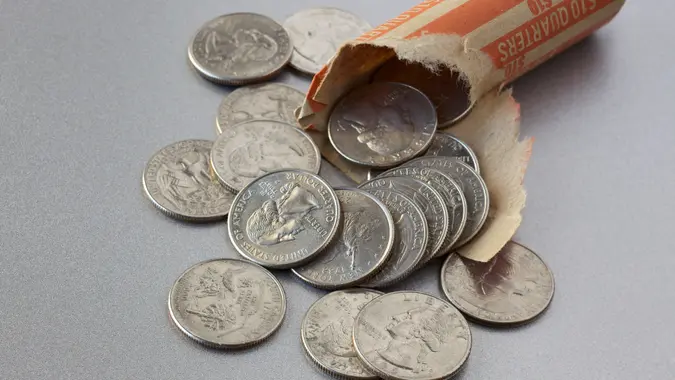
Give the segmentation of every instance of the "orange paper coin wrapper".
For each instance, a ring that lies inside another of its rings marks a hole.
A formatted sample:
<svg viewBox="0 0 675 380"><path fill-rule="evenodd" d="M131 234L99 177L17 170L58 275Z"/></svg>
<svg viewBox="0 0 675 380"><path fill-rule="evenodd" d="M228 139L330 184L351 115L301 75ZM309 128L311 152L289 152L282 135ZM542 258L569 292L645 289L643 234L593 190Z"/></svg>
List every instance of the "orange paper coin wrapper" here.
<svg viewBox="0 0 675 380"><path fill-rule="evenodd" d="M347 162L334 151L327 138L326 125L332 109L338 100L355 87L370 82L374 72L388 60L397 57L401 60L419 63L434 71L444 66L454 70L470 87L470 101L476 105L469 115L447 130L469 144L478 156L482 175L489 189L491 206L488 219L480 234L467 245L458 250L462 256L479 261L488 261L513 237L522 220L521 211L525 204L526 193L522 183L533 144L533 139L519 140L519 106L508 91L501 90L506 84L587 36L611 20L624 4L624 0L427 0L343 46L334 57L313 79L305 103L297 112L300 125L311 130L326 159L357 182L363 181L368 169Z"/></svg>

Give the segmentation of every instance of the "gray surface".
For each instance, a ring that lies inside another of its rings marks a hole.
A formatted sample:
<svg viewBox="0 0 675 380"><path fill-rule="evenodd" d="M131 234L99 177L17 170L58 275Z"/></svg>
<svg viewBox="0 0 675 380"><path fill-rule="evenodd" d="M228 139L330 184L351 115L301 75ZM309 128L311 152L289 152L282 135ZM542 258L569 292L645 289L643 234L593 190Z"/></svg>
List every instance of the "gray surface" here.
<svg viewBox="0 0 675 380"><path fill-rule="evenodd" d="M219 257L236 257L222 224L198 227L172 221L161 214L142 196L140 176L147 159L161 146L186 138L215 138L214 121L220 99L228 90L203 81L187 65L187 44L198 27L218 13L255 10L279 20L309 5L339 5L377 24L407 8L416 1L371 0L367 1L216 1L98 0L61 2L0 0L0 194L0 379L324 379L302 355L299 332L303 312L324 292L303 287L289 272L279 276L288 294L288 315L277 336L250 351L226 353L204 349L185 338L169 321L166 300L171 284L182 271L198 261ZM474 349L461 379L668 379L675 373L675 294L671 280L675 265L673 250L675 138L673 97L675 85L672 43L672 1L630 2L615 21L591 38L517 82L515 95L522 103L523 133L537 138L526 183L529 194L525 220L516 238L540 253L557 276L557 293L550 310L534 324L517 330L494 330L473 326ZM407 281L404 287L439 294L438 263ZM288 72L280 78L305 90L307 82Z"/></svg>

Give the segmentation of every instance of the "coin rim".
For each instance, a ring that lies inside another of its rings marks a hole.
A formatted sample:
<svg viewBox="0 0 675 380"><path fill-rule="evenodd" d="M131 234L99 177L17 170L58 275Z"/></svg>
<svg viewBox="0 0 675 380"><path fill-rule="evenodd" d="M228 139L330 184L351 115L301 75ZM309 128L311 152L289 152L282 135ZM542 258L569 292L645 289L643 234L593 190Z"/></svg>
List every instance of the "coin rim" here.
<svg viewBox="0 0 675 380"><path fill-rule="evenodd" d="M412 166L409 168L417 168L421 170L427 170L431 172L434 172L443 177L444 177L453 185L460 195L461 205L463 209L462 216L463 214L462 220L458 229L459 233L453 238L450 233L449 223L450 213L446 200L442 193L437 189L427 183L431 187L439 193L446 207L445 207L448 213L448 226L446 236L441 246L432 259L440 257L449 253L460 238L466 225L468 213L466 199L461 189L455 180L446 174L436 169L428 167L416 167ZM396 177L397 175L393 175L385 176L388 173L405 168L407 166L402 166L390 169L378 175L376 178L381 178ZM443 186L439 182L438 186ZM452 190L447 189L449 193ZM404 175L399 175L397 176L406 176ZM419 181L425 182L419 179Z"/></svg>
<svg viewBox="0 0 675 380"><path fill-rule="evenodd" d="M351 380L353 379L358 380L360 379L365 380L378 379L377 375L370 371L372 376L356 376L342 373L323 364L315 355L309 347L306 335L306 323L307 325L309 315L314 308L319 305L320 302L336 293L343 293L356 292L361 293L368 292L375 293L377 296L373 300L385 294L384 292L378 290L366 288L360 288L356 287L333 291L323 296L314 302L312 304L304 314L301 324L301 341L306 355L311 362L319 368L323 372L338 378L341 379ZM369 370L364 364L364 369Z"/></svg>
<svg viewBox="0 0 675 380"><path fill-rule="evenodd" d="M242 191L237 194L232 203L231 210L238 202L243 194L245 189L263 178L284 172L299 172L303 174L311 176L326 187L335 200L336 216L336 222L322 244L313 252L303 259L276 265L273 263L267 263L250 255L235 242L232 232L232 218L228 218L227 229L230 240L232 244L240 255L246 259L263 267L271 269L287 269L300 266L312 260L331 243L334 238L341 223L341 209L339 200L336 193L327 181L318 175L302 169L292 169L288 170L284 169L282 170L274 171L257 178L245 187Z"/></svg>
<svg viewBox="0 0 675 380"><path fill-rule="evenodd" d="M442 131L435 133L434 137L438 136L439 134L446 135L462 146L468 153L475 165L476 166L468 165L473 168L476 173L480 175L480 165L477 156L472 148L465 142L449 132ZM456 156L432 155L428 155L425 153L424 157L458 157Z"/></svg>
<svg viewBox="0 0 675 380"><path fill-rule="evenodd" d="M403 280L409 276L419 268L419 264L423 257L429 240L428 226L425 215L421 208L408 196L397 191L386 189L389 191L409 201L412 208L422 216L422 222L424 229L423 234L425 241L423 242L424 248L421 253L410 267L410 268L402 272L397 276L387 279L387 281L380 281L376 283L371 282L373 278L371 278L358 286L369 288L376 288L380 289L389 287ZM374 277L379 271L372 276ZM375 191L379 189L371 189ZM365 188L364 191L368 191Z"/></svg>
<svg viewBox="0 0 675 380"><path fill-rule="evenodd" d="M389 227L389 233L390 237L387 241L387 246L382 257L376 265L372 268L363 276L349 282L337 284L318 281L305 276L298 271L304 267L292 268L293 274L306 283L317 288L328 290L334 290L354 287L365 282L379 271L389 258L391 254L395 239L395 228L393 218L390 212L383 202L373 195L362 189L346 187L335 187L334 191L352 191L364 195L375 202L382 212L383 210ZM341 217L340 227L338 232L342 233L343 221ZM321 251L324 253L328 246ZM338 237L336 233L334 240Z"/></svg>
<svg viewBox="0 0 675 380"><path fill-rule="evenodd" d="M270 82L266 83L253 84L246 86L240 87L232 91L225 95L219 104L217 111L216 118L216 128L217 136L220 136L224 130L220 122L220 111L225 103L225 101L238 91L251 90L255 91L260 89L264 87L284 87L295 91L299 93L304 100L306 98L306 94L292 86L282 83L274 82ZM274 119L260 118L255 118L229 125L224 128L229 128L248 122L256 120L272 120ZM300 129L299 127L293 126L295 128ZM254 89L253 87L259 87Z"/></svg>
<svg viewBox="0 0 675 380"><path fill-rule="evenodd" d="M199 262L191 266L187 269L176 279L171 287L168 298L168 306L170 318L176 327L187 337L207 347L218 349L237 349L250 347L266 340L279 330L285 318L287 310L287 301L284 288L279 280L270 271L255 263L245 260L230 258L217 258ZM261 271L273 280L280 292L282 309L279 320L269 332L259 338L238 344L228 344L216 343L203 338L196 334L191 332L184 326L179 321L175 314L179 310L174 310L174 306L172 301L175 291L177 285L185 276L196 268L216 261L226 261L242 263L249 265Z"/></svg>
<svg viewBox="0 0 675 380"><path fill-rule="evenodd" d="M377 374L382 378L388 380L399 380L403 379L420 380L442 380L451 378L456 374L464 367L473 348L473 335L469 324L463 313L451 303L438 297L425 292L410 290L405 290L387 293L372 300L364 306L356 316L352 332L352 342L357 355L368 369ZM438 377L410 378L397 377L386 373L378 368L368 361L361 349L359 349L357 342L357 327L359 318L364 314L370 304L375 300L392 295L405 294L403 293L415 294L419 294L424 296L431 297L441 302L454 309L463 322L468 333L468 348L459 363L450 373L444 374Z"/></svg>
<svg viewBox="0 0 675 380"><path fill-rule="evenodd" d="M280 124L293 130L294 133L298 133L307 140L314 149L316 160L314 164L315 169L311 171L307 169L284 168L277 171L292 170L303 170L315 174L319 173L321 166L321 152L317 145L308 133L303 130L285 122L271 119L253 119L228 127L228 129L244 126L251 123L266 122ZM217 144L220 140L227 140L230 138L221 133L214 142L209 157L209 162L218 181L227 189L234 193L238 193L248 186L248 184L244 185L242 188L238 189L236 185L231 185L219 172L218 168L213 161L215 148ZM249 184L262 177L262 176L254 178ZM273 173L272 171L264 175Z"/></svg>
<svg viewBox="0 0 675 380"><path fill-rule="evenodd" d="M424 93L417 89L404 83L394 82L376 82L374 83L368 83L357 87L350 91L338 100L332 110L327 123L327 134L331 145L339 155L348 161L356 164L373 168L392 168L403 164L408 161L419 157L424 154L432 142L438 128L438 122L435 107L431 101ZM350 95L361 89L380 84L393 84L399 86L404 86L421 95L429 104L434 117L434 123L433 131L430 132L430 137L422 147L416 153L409 157L404 158L394 162L383 164L361 161L346 154L338 147L334 140L331 126L335 111Z"/></svg>
<svg viewBox="0 0 675 380"><path fill-rule="evenodd" d="M486 183L480 174L477 173L471 166L456 158L448 156L424 156L416 158L405 163L400 166L408 166L415 162L422 162L422 160L439 159L447 160L455 162L465 167L475 174L479 181L479 183L485 194L485 211L479 223L477 224L478 228L471 235L464 239L461 239L451 248L456 250L468 244L483 228L486 222L490 212L490 194ZM467 207L467 217L468 215L468 205ZM455 181L459 183L461 181Z"/></svg>
<svg viewBox="0 0 675 380"><path fill-rule="evenodd" d="M294 50L293 44L285 28L272 18L255 12L235 12L220 15L206 22L199 27L192 37L188 46L188 58L193 68L205 79L218 84L233 85L241 85L259 83L266 81L280 74L283 69L287 66ZM218 19L233 16L243 16L252 16L264 18L279 26L279 27L288 38L290 48L286 55L285 59L282 64L266 74L255 76L235 77L231 76L214 74L205 68L194 55L193 50L196 37L206 26Z"/></svg>
<svg viewBox="0 0 675 380"><path fill-rule="evenodd" d="M203 139L187 139L185 140L181 140L165 146L156 151L147 162L142 174L141 181L144 194L158 210L167 216L180 221L195 223L207 223L220 221L226 218L231 210L231 206L223 212L206 216L191 216L179 213L169 209L152 197L146 181L146 176L149 165L161 152L168 148L180 143L191 142L204 142L211 143L211 147L213 147L215 141ZM216 178L211 178L211 181L216 181L218 185L223 185L218 182ZM224 187L224 191L231 193L228 188ZM234 199L234 193L233 195L232 199Z"/></svg>
<svg viewBox="0 0 675 380"><path fill-rule="evenodd" d="M369 29L373 28L371 24L368 21L354 13L335 7L325 6L327 7L318 7L306 8L298 11L292 14L285 19L282 25L284 29L288 30L287 26L288 20L297 15L303 13L311 11L322 10L331 10L338 11L342 13L348 14L362 21L367 25ZM294 62L293 57L296 53L295 44L291 36L290 40L293 47L293 53L290 60L287 64L294 69L303 74L314 76L325 66L334 58L329 59L329 61L325 63L316 71L308 70L300 65L298 65ZM350 39L344 43L351 41ZM335 57L336 53L332 55Z"/></svg>
<svg viewBox="0 0 675 380"><path fill-rule="evenodd" d="M449 212L444 199L438 191L423 181L409 176L398 175L400 176L377 177L372 180L359 184L359 188L377 180L391 179L393 180L397 178L411 179L416 181L429 188L432 194L440 200L442 217L445 223L437 243L433 246L430 246L431 242L431 235L427 242L429 253L424 255L421 261L417 264L419 269L433 259L440 252L444 245L446 237L448 233L449 219ZM427 219L428 233L432 232ZM411 199L422 211L422 207L411 198ZM428 215L423 212L423 213L426 221ZM430 215L435 217L436 213ZM389 170L397 169L396 167Z"/></svg>
<svg viewBox="0 0 675 380"><path fill-rule="evenodd" d="M551 291L546 303L534 316L532 316L511 321L497 321L484 318L472 314L459 305L447 287L445 279L445 273L453 254L450 255L445 259L440 272L440 278L441 288L446 298L468 319L478 324L495 327L523 325L534 321L543 315L548 309L554 297L555 291L555 278L553 273L541 257L528 247L520 243L510 240L507 244L511 243L517 245L533 254L544 266L551 280ZM460 256L458 253L453 253ZM463 255L460 259L464 258Z"/></svg>

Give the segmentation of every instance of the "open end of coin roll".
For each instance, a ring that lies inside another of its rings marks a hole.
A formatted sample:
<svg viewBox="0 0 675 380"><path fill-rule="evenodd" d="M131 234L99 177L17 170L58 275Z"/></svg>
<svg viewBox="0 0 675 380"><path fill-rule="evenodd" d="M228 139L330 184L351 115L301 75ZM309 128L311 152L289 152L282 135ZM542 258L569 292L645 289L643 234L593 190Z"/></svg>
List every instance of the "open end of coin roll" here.
<svg viewBox="0 0 675 380"><path fill-rule="evenodd" d="M431 70L418 62L408 62L395 57L389 60L376 71L373 77L373 82L397 82L407 84L420 90L431 100L435 107L438 119L438 129L449 127L461 120L470 113L473 105L469 97L470 89L469 84L460 77L459 73L445 66L441 66L436 70Z"/></svg>

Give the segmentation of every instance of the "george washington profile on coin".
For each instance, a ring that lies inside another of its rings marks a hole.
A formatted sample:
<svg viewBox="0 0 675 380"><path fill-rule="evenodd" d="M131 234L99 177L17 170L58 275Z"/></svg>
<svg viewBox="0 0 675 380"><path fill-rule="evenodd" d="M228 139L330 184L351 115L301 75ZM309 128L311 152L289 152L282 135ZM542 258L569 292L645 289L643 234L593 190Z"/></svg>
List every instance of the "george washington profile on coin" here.
<svg viewBox="0 0 675 380"><path fill-rule="evenodd" d="M247 233L249 237L254 243L262 245L272 245L288 241L295 240L295 236L304 229L302 219L307 214L312 211L321 207L314 195L305 189L299 183L289 183L282 186L280 190L281 194L279 198L265 201L262 206L251 215L247 222Z"/></svg>
<svg viewBox="0 0 675 380"><path fill-rule="evenodd" d="M424 94L412 87L398 83L379 82L359 87L345 96L335 107L330 117L328 125L328 137L335 150L348 160L358 164L374 167L391 167L411 159L422 153L430 144L437 125L436 114L432 103Z"/></svg>

